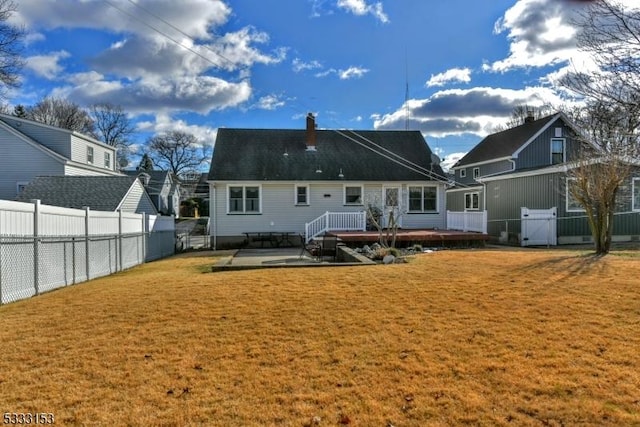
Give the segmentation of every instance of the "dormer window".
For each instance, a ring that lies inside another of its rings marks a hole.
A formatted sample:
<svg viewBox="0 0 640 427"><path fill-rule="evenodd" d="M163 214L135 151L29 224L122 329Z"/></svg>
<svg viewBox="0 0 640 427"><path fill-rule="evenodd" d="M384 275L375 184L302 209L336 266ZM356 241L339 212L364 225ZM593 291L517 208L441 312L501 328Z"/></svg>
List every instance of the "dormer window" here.
<svg viewBox="0 0 640 427"><path fill-rule="evenodd" d="M106 169L110 169L111 167L111 157L109 152L105 152L104 155L104 166Z"/></svg>
<svg viewBox="0 0 640 427"><path fill-rule="evenodd" d="M565 138L553 138L551 141L551 164L560 164L565 162Z"/></svg>
<svg viewBox="0 0 640 427"><path fill-rule="evenodd" d="M460 172L460 176L461 178L465 178L466 176L466 169L461 169Z"/></svg>
<svg viewBox="0 0 640 427"><path fill-rule="evenodd" d="M473 169L473 176L474 180L480 177L480 171L479 167L477 167Z"/></svg>
<svg viewBox="0 0 640 427"><path fill-rule="evenodd" d="M87 163L89 164L93 164L94 162L94 152L93 147L89 147L91 146L87 147Z"/></svg>

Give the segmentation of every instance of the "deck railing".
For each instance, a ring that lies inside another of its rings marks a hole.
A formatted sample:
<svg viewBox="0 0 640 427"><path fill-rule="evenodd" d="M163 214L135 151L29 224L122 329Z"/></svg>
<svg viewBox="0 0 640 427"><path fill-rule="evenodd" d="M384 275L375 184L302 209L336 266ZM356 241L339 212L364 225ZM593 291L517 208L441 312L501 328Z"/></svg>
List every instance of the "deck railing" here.
<svg viewBox="0 0 640 427"><path fill-rule="evenodd" d="M447 211L447 229L452 230L479 232L486 234L487 232L487 211L463 211L457 212L451 211Z"/></svg>
<svg viewBox="0 0 640 427"><path fill-rule="evenodd" d="M306 242L308 242L315 237L327 231L366 231L366 211L356 212L327 212L310 222L305 224L305 230Z"/></svg>

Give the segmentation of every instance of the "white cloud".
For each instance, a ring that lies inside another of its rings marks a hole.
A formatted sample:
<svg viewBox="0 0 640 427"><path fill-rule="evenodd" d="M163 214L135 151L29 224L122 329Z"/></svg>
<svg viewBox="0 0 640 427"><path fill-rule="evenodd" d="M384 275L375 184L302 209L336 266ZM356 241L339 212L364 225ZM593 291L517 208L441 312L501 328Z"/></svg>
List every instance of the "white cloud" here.
<svg viewBox="0 0 640 427"><path fill-rule="evenodd" d="M35 74L48 79L57 79L64 70L64 68L60 63L61 60L68 58L70 54L63 50L64 51L52 52L47 55L37 55L26 58L25 62L26 62L25 66Z"/></svg>
<svg viewBox="0 0 640 427"><path fill-rule="evenodd" d="M369 4L364 0L338 0L336 5L340 8L348 11L358 16L372 15L382 23L388 23L389 19L385 12L384 13L382 2L380 2Z"/></svg>
<svg viewBox="0 0 640 427"><path fill-rule="evenodd" d="M346 69L342 70L339 71L339 76L341 80L346 80L356 78L360 78L365 74L369 72L369 70L364 68L352 66Z"/></svg>
<svg viewBox="0 0 640 427"><path fill-rule="evenodd" d="M292 62L292 67L293 71L297 73L302 71L318 69L322 68L322 64L319 61L315 60L309 62L305 62L298 58L294 58Z"/></svg>
<svg viewBox="0 0 640 427"><path fill-rule="evenodd" d="M273 94L271 95L264 96L259 99L257 103L254 107L255 108L266 110L275 110L281 107L285 106L285 101L278 96Z"/></svg>
<svg viewBox="0 0 640 427"><path fill-rule="evenodd" d="M563 101L556 91L549 88L537 86L519 90L487 87L479 87L468 89L453 89L440 91L425 99L411 99L395 111L389 114L374 116L374 128L379 129L404 129L408 120L410 129L420 129L426 136L437 137L443 137L453 135L472 134L482 137L493 132L496 126L503 125L508 121L515 107L523 105L540 106L547 104L552 105L562 105Z"/></svg>
<svg viewBox="0 0 640 427"><path fill-rule="evenodd" d="M471 69L467 68L454 68L441 73L434 75L432 74L430 78L426 83L426 87L443 86L448 83L452 82L456 82L469 83L471 80Z"/></svg>

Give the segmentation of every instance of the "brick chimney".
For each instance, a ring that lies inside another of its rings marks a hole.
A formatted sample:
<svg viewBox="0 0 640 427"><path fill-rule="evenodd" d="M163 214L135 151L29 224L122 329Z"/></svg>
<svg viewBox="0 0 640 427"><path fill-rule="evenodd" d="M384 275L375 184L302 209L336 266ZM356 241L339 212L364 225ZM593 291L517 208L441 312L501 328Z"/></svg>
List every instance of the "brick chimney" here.
<svg viewBox="0 0 640 427"><path fill-rule="evenodd" d="M316 128L315 119L312 113L308 113L306 120L306 145L308 151L316 151Z"/></svg>
<svg viewBox="0 0 640 427"><path fill-rule="evenodd" d="M535 121L535 119L534 110L531 108L527 108L526 113L525 120L524 118L524 123L531 123Z"/></svg>

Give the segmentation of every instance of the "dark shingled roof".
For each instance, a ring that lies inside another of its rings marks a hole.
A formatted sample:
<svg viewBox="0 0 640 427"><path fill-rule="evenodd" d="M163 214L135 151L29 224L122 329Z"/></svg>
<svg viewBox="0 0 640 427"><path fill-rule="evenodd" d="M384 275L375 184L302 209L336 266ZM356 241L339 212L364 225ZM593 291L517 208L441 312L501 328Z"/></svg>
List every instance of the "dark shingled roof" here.
<svg viewBox="0 0 640 427"><path fill-rule="evenodd" d="M149 171L125 170L121 172L129 176L138 177L142 174L145 174L149 175L150 180L148 185L145 187L149 195L156 195L160 193L165 183L167 176L170 172L166 171L157 170Z"/></svg>
<svg viewBox="0 0 640 427"><path fill-rule="evenodd" d="M432 179L443 180L443 172L439 164L432 164L432 152L419 131L354 131L316 130L316 151L307 151L306 130L251 129L240 129L220 128L218 132L209 173L208 180L279 181L318 181L339 180L341 170L345 181L422 181ZM386 156L395 158L394 153L434 173L432 178L409 168L418 169L404 161L399 160L405 167L371 150L382 151ZM370 141L390 151L385 152L365 140Z"/></svg>
<svg viewBox="0 0 640 427"><path fill-rule="evenodd" d="M511 156L525 143L538 132L553 120L557 118L558 114L553 114L519 126L496 133L487 136L453 166L455 168L463 166Z"/></svg>
<svg viewBox="0 0 640 427"><path fill-rule="evenodd" d="M109 211L115 211L137 178L129 176L40 176L31 181L18 198L19 201L27 202L33 199L40 199L41 203L48 205L80 209L88 205L92 210Z"/></svg>

